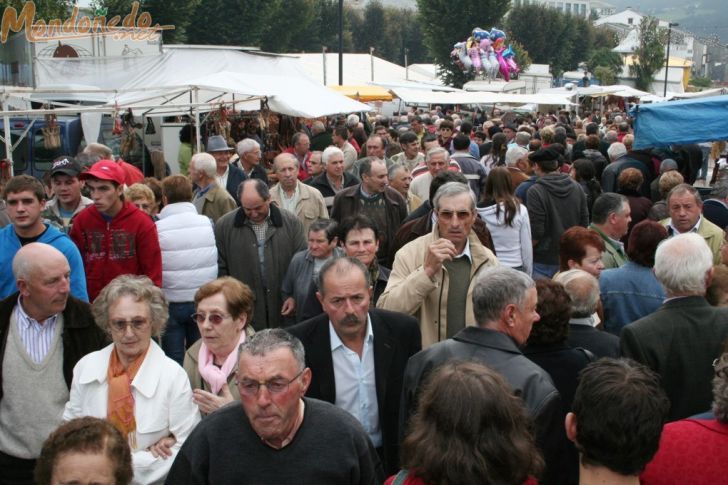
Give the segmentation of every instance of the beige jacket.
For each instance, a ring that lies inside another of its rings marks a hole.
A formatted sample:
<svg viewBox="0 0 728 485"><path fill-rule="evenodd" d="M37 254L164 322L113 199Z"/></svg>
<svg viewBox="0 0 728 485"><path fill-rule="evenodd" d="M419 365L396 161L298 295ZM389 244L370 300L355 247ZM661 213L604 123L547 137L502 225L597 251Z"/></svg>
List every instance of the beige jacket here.
<svg viewBox="0 0 728 485"><path fill-rule="evenodd" d="M299 181L298 186L300 192L299 199L296 206L296 215L303 224L304 236L308 237L308 229L313 222L318 219L328 219L329 216L323 196L317 189L308 185L304 184ZM278 207L282 209L282 205L280 199L280 184L277 184L270 188L271 199Z"/></svg>
<svg viewBox="0 0 728 485"><path fill-rule="evenodd" d="M423 264L426 251L430 244L439 237L437 225L435 224L431 233L420 237L402 247L396 254L393 266L386 289L378 300L377 307L412 315L419 320L424 348L447 338L447 301L449 284L447 270L443 267L442 271L431 280L424 271ZM492 252L480 243L475 233L471 231L469 237L470 249L472 257L471 273L466 306L466 325L475 325L472 304L472 289L477 276L484 268L498 264L498 260Z"/></svg>

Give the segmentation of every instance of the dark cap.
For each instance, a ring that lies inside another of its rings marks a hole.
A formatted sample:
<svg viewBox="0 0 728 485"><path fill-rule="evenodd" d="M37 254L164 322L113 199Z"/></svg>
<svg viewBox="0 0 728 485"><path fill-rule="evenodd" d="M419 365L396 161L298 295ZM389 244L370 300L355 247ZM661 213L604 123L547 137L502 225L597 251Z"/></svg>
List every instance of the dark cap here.
<svg viewBox="0 0 728 485"><path fill-rule="evenodd" d="M63 174L72 177L77 177L81 173L82 169L79 163L75 158L68 156L60 156L53 161L50 172L51 176L58 174Z"/></svg>
<svg viewBox="0 0 728 485"><path fill-rule="evenodd" d="M544 169L551 172L557 168L561 155L557 149L551 146L548 147L540 149L534 152L529 155L529 160L537 164Z"/></svg>

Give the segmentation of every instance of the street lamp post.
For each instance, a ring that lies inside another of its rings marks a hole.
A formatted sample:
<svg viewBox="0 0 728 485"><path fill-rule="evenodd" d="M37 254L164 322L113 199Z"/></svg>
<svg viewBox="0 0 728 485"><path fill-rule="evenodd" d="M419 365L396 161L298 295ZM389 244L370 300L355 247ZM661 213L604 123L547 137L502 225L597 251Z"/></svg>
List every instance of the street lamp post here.
<svg viewBox="0 0 728 485"><path fill-rule="evenodd" d="M667 49L666 61L665 66L665 75L664 86L663 97L667 97L666 96L668 77L669 67L670 51L671 31L672 27L676 27L679 26L679 23L675 23L669 22L668 25Z"/></svg>
<svg viewBox="0 0 728 485"><path fill-rule="evenodd" d="M338 39L339 43L338 56L338 71L339 77L338 81L340 86L344 85L343 84L343 0L339 0L338 5Z"/></svg>

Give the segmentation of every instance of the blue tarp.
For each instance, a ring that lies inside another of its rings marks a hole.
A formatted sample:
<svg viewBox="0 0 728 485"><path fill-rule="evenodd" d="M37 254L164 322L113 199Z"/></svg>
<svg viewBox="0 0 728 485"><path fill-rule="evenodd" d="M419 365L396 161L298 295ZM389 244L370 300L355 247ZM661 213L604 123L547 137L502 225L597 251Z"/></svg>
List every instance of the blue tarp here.
<svg viewBox="0 0 728 485"><path fill-rule="evenodd" d="M659 103L638 105L629 112L635 118L634 125L635 140L632 148L637 149L723 140L728 140L728 95L717 96Z"/></svg>

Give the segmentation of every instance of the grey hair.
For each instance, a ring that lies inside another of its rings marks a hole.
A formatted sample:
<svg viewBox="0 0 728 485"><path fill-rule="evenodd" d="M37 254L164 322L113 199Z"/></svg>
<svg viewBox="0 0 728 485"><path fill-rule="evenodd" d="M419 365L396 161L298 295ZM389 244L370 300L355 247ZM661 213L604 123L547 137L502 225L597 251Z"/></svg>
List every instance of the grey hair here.
<svg viewBox="0 0 728 485"><path fill-rule="evenodd" d="M454 197L465 193L469 194L471 199L471 210L474 211L476 206L476 199L475 195L468 185L457 182L447 182L438 189L433 199L433 206L436 211L440 209L440 199Z"/></svg>
<svg viewBox="0 0 728 485"><path fill-rule="evenodd" d="M284 159L289 159L294 161L295 163L296 168L297 170L299 166L299 162L296 156L290 153L280 153L274 158L273 163L274 171L278 171L278 162L283 160Z"/></svg>
<svg viewBox="0 0 728 485"><path fill-rule="evenodd" d="M214 157L208 153L204 152L202 153L198 153L192 156L190 160L190 164L194 164L195 170L204 173L205 176L211 179L214 179L216 172L216 163Z"/></svg>
<svg viewBox="0 0 728 485"><path fill-rule="evenodd" d="M270 190L266 183L259 179L248 179L241 182L238 187L237 194L239 199L241 199L244 189L246 185L253 185L257 193L263 201L267 201L271 199Z"/></svg>
<svg viewBox="0 0 728 485"><path fill-rule="evenodd" d="M409 170L404 164L400 163L394 163L392 164L391 164L388 170L388 177L390 180L395 177L398 172L398 171L403 170L409 171Z"/></svg>
<svg viewBox="0 0 728 485"><path fill-rule="evenodd" d="M111 305L123 296L131 296L135 301L147 303L150 311L152 331L153 336L158 337L162 335L166 326L169 315L167 301L161 289L153 284L150 277L127 274L116 277L104 287L93 303L91 308L96 324L110 335L109 318L108 312Z"/></svg>
<svg viewBox="0 0 728 485"><path fill-rule="evenodd" d="M717 360L714 366L715 370L715 376L712 382L713 395L712 410L717 421L724 424L728 424L728 352L724 352Z"/></svg>
<svg viewBox="0 0 728 485"><path fill-rule="evenodd" d="M386 165L383 159L373 157L366 157L359 162L359 177L360 179L365 175L369 176L371 173L372 165L376 162L378 162Z"/></svg>
<svg viewBox="0 0 728 485"><path fill-rule="evenodd" d="M507 150L505 157L505 162L506 166L511 167L515 167L516 163L522 158L528 154L528 150L526 148L519 146L513 146Z"/></svg>
<svg viewBox="0 0 728 485"><path fill-rule="evenodd" d="M449 153L447 149L440 147L436 147L427 151L425 158L426 163L430 161L433 156L443 153L449 160Z"/></svg>
<svg viewBox="0 0 728 485"><path fill-rule="evenodd" d="M611 144L618 141L618 134L615 130L610 130L606 132L605 137L605 141Z"/></svg>
<svg viewBox="0 0 728 485"><path fill-rule="evenodd" d="M260 144L252 138L246 138L238 142L236 146L236 150L239 156L240 156L255 149L256 148L260 148Z"/></svg>
<svg viewBox="0 0 728 485"><path fill-rule="evenodd" d="M691 194L694 198L697 205L701 207L703 203L699 192L695 187L689 184L685 183L681 183L671 189L666 198L666 201L669 207L670 200L673 195L677 195L687 193Z"/></svg>
<svg viewBox="0 0 728 485"><path fill-rule="evenodd" d="M623 195L611 192L606 192L598 196L598 197L594 202L592 210L592 222L595 224L606 224L609 214L613 213L618 214L622 214L625 210L625 204L628 204L628 199Z"/></svg>
<svg viewBox="0 0 728 485"><path fill-rule="evenodd" d="M370 274L366 266L357 258L346 256L342 256L328 259L322 266L316 279L317 288L323 297L324 293L324 281L327 274L331 271L335 271L339 274L345 274L350 272L355 267L359 269L364 276L368 288L372 286Z"/></svg>
<svg viewBox="0 0 728 485"><path fill-rule="evenodd" d="M487 268L480 273L473 289L472 296L473 310L476 323L480 326L485 326L490 323L498 321L504 308L508 305L515 304L521 309L525 302L527 290L535 287L535 282L531 277L520 271L500 265Z"/></svg>
<svg viewBox="0 0 728 485"><path fill-rule="evenodd" d="M609 157L611 161L613 161L624 155L626 155L627 151L626 147L623 143L617 142L613 142L609 147L607 151Z"/></svg>
<svg viewBox="0 0 728 485"><path fill-rule="evenodd" d="M346 122L346 126L349 128L354 128L359 124L360 120L359 116L355 114L351 114L347 116Z"/></svg>
<svg viewBox="0 0 728 485"><path fill-rule="evenodd" d="M662 242L656 249L654 271L658 280L665 288L668 295L706 295L706 276L713 264L713 255L703 237L695 233L686 233L677 235Z"/></svg>
<svg viewBox="0 0 728 485"><path fill-rule="evenodd" d="M103 159L113 159L113 153L111 149L107 146L100 143L92 142L87 145L82 152L89 154L99 155Z"/></svg>
<svg viewBox="0 0 728 485"><path fill-rule="evenodd" d="M531 134L525 131L518 131L515 136L515 140L518 145L524 145L528 143L531 139Z"/></svg>
<svg viewBox="0 0 728 485"><path fill-rule="evenodd" d="M325 168L328 163L330 156L335 155L333 154L338 154L344 157L344 152L339 148L334 146L330 146L325 148L322 154L322 163Z"/></svg>
<svg viewBox="0 0 728 485"><path fill-rule="evenodd" d="M564 287L572 302L572 317L579 318L587 317L593 314L596 310L598 305L600 294L600 289L598 281L594 276L581 269L572 269L558 274L552 279L556 282L561 283Z"/></svg>
<svg viewBox="0 0 728 485"><path fill-rule="evenodd" d="M312 134L316 134L323 133L326 129L324 123L318 120L313 122L311 126L311 130Z"/></svg>
<svg viewBox="0 0 728 485"><path fill-rule="evenodd" d="M305 353L304 346L298 338L284 330L280 328L271 328L258 331L239 346L239 357L246 353L252 356L263 356L280 348L288 348L296 361L299 371L303 371L306 367L305 362Z"/></svg>

